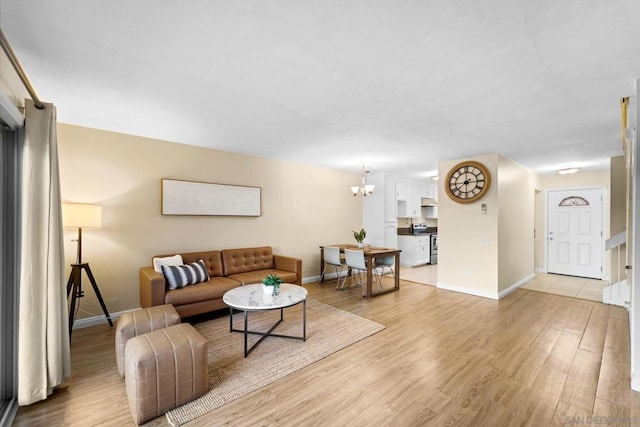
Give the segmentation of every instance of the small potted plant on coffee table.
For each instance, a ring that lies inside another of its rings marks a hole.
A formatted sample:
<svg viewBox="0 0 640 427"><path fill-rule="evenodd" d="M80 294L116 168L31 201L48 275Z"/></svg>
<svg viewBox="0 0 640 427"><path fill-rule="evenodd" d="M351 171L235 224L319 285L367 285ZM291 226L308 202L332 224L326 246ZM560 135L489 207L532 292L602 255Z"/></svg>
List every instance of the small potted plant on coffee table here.
<svg viewBox="0 0 640 427"><path fill-rule="evenodd" d="M353 231L353 233L354 237L358 244L359 249L364 247L363 239L364 240L366 236L366 231L363 229L362 228L359 232Z"/></svg>
<svg viewBox="0 0 640 427"><path fill-rule="evenodd" d="M282 278L274 274L271 274L264 278L262 282L263 288L264 293L273 296L278 295L280 286L283 282Z"/></svg>

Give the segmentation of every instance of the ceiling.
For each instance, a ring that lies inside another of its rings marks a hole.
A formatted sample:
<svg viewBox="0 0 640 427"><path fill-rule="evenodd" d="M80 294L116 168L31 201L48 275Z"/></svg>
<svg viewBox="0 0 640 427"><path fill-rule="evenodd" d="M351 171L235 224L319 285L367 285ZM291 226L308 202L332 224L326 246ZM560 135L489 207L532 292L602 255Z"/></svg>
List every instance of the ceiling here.
<svg viewBox="0 0 640 427"><path fill-rule="evenodd" d="M438 161L498 152L542 174L575 164L587 170L608 169L609 157L621 154L620 98L634 94L634 80L640 77L640 3L636 0L481 0L435 1L238 0L234 1L122 0L0 0L0 24L42 100L56 104L61 122L259 156L305 163L358 173L363 163L372 171L394 172L409 178L423 178L435 172Z"/></svg>

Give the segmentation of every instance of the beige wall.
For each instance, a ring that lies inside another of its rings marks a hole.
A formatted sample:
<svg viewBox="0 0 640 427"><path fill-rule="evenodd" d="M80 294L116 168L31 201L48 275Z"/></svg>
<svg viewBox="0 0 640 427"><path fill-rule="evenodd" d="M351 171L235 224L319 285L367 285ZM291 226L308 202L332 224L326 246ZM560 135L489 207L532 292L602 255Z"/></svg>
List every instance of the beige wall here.
<svg viewBox="0 0 640 427"><path fill-rule="evenodd" d="M627 224L626 203L627 199L626 190L626 166L625 155L610 158L610 184L611 188L610 197L610 235L613 236L626 230ZM626 271L625 267L626 263L626 243L620 246L619 254L617 248L612 251L611 256L611 280L615 282L626 277Z"/></svg>
<svg viewBox="0 0 640 427"><path fill-rule="evenodd" d="M535 198L535 217L534 224L535 222L534 230L535 234L534 243L534 268L536 272L541 272L544 270L545 262L544 243L545 237L545 195L541 183L540 186L536 187Z"/></svg>
<svg viewBox="0 0 640 427"><path fill-rule="evenodd" d="M319 275L319 245L352 241L351 230L360 228L362 220L362 199L353 197L348 188L359 181L359 175L305 165L249 156L69 125L59 124L58 129L62 196L64 201L99 204L103 206L103 229L83 231L83 257L90 265L111 313L139 307L138 268L149 264L153 255L202 250L271 245L276 253L300 257L303 261L303 277ZM163 177L216 183L261 186L263 215L259 217L215 217L161 216L160 211L160 181ZM100 315L101 311L90 287L85 286L85 293L78 318ZM75 260L76 244L70 241L77 233L68 229L65 233L65 252L68 264Z"/></svg>
<svg viewBox="0 0 640 427"><path fill-rule="evenodd" d="M501 155L499 159L498 180L499 201L498 224L498 291L500 292L529 277L534 273L534 225L536 174L532 171L513 161Z"/></svg>
<svg viewBox="0 0 640 427"><path fill-rule="evenodd" d="M475 294L489 296L497 293L498 273L498 186L496 182L499 160L498 154L493 154L466 159L479 161L487 167L492 177L492 185L481 201L467 204L458 204L447 197L444 188L444 179L439 180L438 221L438 287L470 292ZM461 160L439 161L438 176L445 177L450 169ZM487 214L481 214L481 203L487 203Z"/></svg>
<svg viewBox="0 0 640 427"><path fill-rule="evenodd" d="M602 171L580 171L574 174L564 175L553 173L555 174L542 175L542 181L543 189L575 188L595 186L603 186L609 189L609 171L604 170Z"/></svg>
<svg viewBox="0 0 640 427"><path fill-rule="evenodd" d="M534 172L501 155L492 154L468 159L479 161L489 169L492 177L491 188L481 200L470 204L458 204L445 197L440 197L438 226L439 246L438 286L493 298L497 298L501 292L533 275L534 257L534 230L535 194L538 178ZM459 160L439 162L439 176L446 176L448 172ZM439 190L444 195L444 183L442 179ZM482 203L486 204L486 214L481 211Z"/></svg>

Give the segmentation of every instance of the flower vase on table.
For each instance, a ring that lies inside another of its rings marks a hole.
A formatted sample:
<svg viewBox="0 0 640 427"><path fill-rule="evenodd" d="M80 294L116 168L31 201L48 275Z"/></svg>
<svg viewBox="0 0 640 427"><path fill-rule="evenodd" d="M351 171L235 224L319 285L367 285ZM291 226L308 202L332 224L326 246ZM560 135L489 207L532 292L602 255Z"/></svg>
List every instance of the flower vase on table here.
<svg viewBox="0 0 640 427"><path fill-rule="evenodd" d="M278 295L280 286L283 282L282 278L273 274L268 275L262 282L263 292L266 294L274 296Z"/></svg>
<svg viewBox="0 0 640 427"><path fill-rule="evenodd" d="M264 294L274 296L278 295L279 291L279 286L271 286L265 285L263 284L262 286Z"/></svg>
<svg viewBox="0 0 640 427"><path fill-rule="evenodd" d="M365 239L366 235L366 231L362 228L359 232L353 231L353 233L354 237L357 242L358 249L359 248L364 248L364 245L363 240Z"/></svg>

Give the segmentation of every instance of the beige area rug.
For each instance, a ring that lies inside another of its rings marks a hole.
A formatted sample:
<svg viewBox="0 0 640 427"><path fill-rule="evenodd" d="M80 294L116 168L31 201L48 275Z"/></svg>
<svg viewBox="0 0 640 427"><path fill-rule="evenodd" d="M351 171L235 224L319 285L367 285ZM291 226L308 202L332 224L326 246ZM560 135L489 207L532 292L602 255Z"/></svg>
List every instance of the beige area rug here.
<svg viewBox="0 0 640 427"><path fill-rule="evenodd" d="M166 414L168 421L173 425L181 425L277 380L384 329L384 326L356 315L309 298L307 298L307 341L268 337L255 348L245 360L243 356L243 334L237 332L229 333L229 316L194 324L195 328L208 340L209 392L200 398L175 409ZM280 334L302 336L302 304L284 310L284 321L272 332ZM280 310L264 312L249 312L249 330L266 331L279 319ZM237 312L234 316L234 329L242 329L243 314ZM249 345L258 340L259 336L249 335Z"/></svg>

